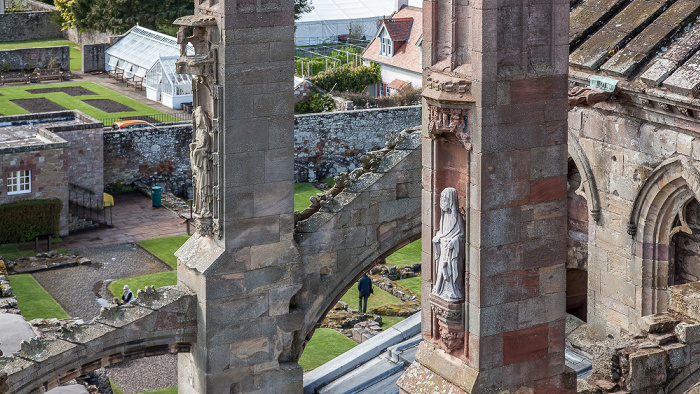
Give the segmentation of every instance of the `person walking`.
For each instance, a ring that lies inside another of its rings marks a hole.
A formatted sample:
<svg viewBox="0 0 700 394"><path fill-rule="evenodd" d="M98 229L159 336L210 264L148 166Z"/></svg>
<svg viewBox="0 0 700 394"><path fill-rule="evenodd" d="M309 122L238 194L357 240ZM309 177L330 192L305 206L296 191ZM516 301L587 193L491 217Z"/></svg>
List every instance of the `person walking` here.
<svg viewBox="0 0 700 394"><path fill-rule="evenodd" d="M359 301L359 312L366 313L367 308L367 304L370 294L373 294L372 282L368 275L364 274L358 281Z"/></svg>

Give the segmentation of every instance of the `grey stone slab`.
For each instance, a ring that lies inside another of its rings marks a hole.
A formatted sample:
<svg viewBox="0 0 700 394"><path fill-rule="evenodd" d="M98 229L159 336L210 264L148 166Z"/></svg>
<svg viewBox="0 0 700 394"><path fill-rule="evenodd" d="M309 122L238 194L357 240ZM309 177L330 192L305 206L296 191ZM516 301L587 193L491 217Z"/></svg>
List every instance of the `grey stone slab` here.
<svg viewBox="0 0 700 394"><path fill-rule="evenodd" d="M10 355L20 350L20 345L21 341L28 341L36 336L36 335L29 324L23 316L6 313L2 313L0 316L0 349L4 355Z"/></svg>
<svg viewBox="0 0 700 394"><path fill-rule="evenodd" d="M81 394L88 393L88 390L82 385L76 384L74 385L60 386L46 392L48 394Z"/></svg>
<svg viewBox="0 0 700 394"><path fill-rule="evenodd" d="M697 53L683 64L664 81L662 84L672 92L684 95L690 95L695 93L700 87L700 53Z"/></svg>
<svg viewBox="0 0 700 394"><path fill-rule="evenodd" d="M345 394L356 393L362 390L368 389L386 378L395 374L403 370L404 366L404 362L395 363L383 358L374 358L355 370L329 384L318 391L319 394Z"/></svg>
<svg viewBox="0 0 700 394"><path fill-rule="evenodd" d="M415 314L378 335L368 340L308 373L304 377L304 394L312 394L319 388L337 379L377 356L386 348L401 342L414 336L420 334L420 328L421 320L420 313Z"/></svg>

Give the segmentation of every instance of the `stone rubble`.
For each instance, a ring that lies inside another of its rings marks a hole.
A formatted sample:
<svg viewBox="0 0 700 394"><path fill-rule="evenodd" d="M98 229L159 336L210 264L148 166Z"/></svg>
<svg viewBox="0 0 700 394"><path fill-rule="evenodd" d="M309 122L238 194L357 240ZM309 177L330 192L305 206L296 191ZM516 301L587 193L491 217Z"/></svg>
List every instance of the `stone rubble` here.
<svg viewBox="0 0 700 394"><path fill-rule="evenodd" d="M92 264L91 260L76 254L71 251L64 253L58 253L54 250L50 250L52 251L39 253L35 256L23 257L7 262L7 270L13 274L19 274L37 272L75 266Z"/></svg>

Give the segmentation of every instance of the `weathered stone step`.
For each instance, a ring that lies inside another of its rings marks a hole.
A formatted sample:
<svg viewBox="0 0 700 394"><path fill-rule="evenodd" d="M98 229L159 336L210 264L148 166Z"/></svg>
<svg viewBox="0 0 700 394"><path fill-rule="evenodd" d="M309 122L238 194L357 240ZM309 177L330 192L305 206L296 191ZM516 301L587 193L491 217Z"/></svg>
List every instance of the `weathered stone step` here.
<svg viewBox="0 0 700 394"><path fill-rule="evenodd" d="M619 51L602 66L601 70L616 76L628 76L649 59L665 44L669 41L672 36L682 29L690 22L694 20L700 12L700 3L695 0L679 0L669 8L628 43L624 48Z"/></svg>

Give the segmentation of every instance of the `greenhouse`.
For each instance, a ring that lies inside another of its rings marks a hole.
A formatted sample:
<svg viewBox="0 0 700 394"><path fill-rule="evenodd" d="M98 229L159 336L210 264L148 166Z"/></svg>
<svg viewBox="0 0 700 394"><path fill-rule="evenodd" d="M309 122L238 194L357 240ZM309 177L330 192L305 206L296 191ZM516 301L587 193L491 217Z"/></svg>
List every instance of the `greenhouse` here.
<svg viewBox="0 0 700 394"><path fill-rule="evenodd" d="M164 105L173 108L179 109L183 103L192 103L192 76L185 74L177 74L175 71L175 63L179 56L161 56L156 62L148 71L146 74L145 84L147 93L147 98L154 101L159 101Z"/></svg>
<svg viewBox="0 0 700 394"><path fill-rule="evenodd" d="M176 38L138 26L135 26L116 43L105 51L105 68L108 72L118 68L123 71L124 79L143 78L145 88L149 99L162 102L162 104L172 108L180 108L180 102L191 102L191 76L174 74L175 60L180 56L180 48ZM152 68L158 68L150 79L146 76ZM194 54L194 48L188 43L188 55ZM165 77L157 78L157 74Z"/></svg>

